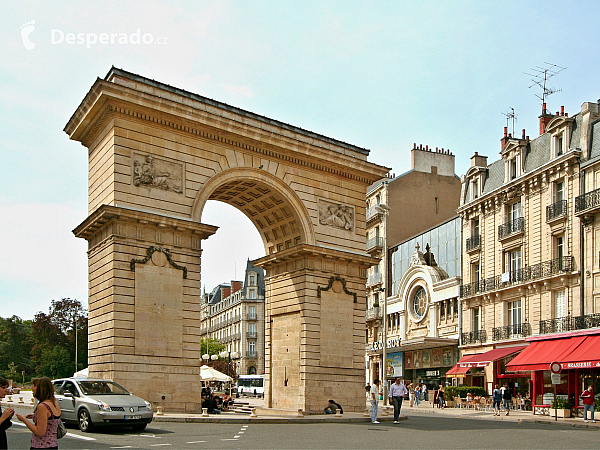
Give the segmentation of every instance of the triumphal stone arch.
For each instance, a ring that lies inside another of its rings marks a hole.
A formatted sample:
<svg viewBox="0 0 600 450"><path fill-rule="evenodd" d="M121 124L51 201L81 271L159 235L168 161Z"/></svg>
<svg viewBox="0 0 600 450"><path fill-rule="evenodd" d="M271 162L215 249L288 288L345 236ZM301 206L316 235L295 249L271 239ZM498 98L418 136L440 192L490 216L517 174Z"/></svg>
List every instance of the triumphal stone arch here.
<svg viewBox="0 0 600 450"><path fill-rule="evenodd" d="M73 232L89 242L89 375L114 379L168 411L196 411L200 401L200 268L202 241L215 233L218 227L201 222L204 205L210 199L234 205L254 223L262 238L266 255L254 262L266 270L266 408L288 410L320 411L328 398L334 398L349 410L364 410L364 357L365 269L375 262L365 252L365 195L367 186L385 175L389 169L367 162L367 150L196 95L113 67L104 79L97 79L67 124L64 131L89 149L89 216Z"/></svg>

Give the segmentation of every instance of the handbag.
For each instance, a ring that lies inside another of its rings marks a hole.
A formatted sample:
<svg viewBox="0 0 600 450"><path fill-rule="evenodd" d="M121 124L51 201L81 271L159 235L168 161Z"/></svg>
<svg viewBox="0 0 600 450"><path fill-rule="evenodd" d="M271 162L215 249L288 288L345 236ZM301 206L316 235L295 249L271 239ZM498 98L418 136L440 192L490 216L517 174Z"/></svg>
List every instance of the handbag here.
<svg viewBox="0 0 600 450"><path fill-rule="evenodd" d="M67 434L67 430L66 427L61 419L58 419L59 421L57 429L57 439L61 439L63 437Z"/></svg>

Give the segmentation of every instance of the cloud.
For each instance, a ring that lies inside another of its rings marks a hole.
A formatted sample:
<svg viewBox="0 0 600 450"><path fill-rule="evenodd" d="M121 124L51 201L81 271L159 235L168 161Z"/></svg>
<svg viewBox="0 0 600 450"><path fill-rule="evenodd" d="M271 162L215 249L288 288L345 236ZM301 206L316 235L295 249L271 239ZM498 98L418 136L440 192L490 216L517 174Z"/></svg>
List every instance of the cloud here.
<svg viewBox="0 0 600 450"><path fill-rule="evenodd" d="M223 89L231 96L239 96L247 98L253 98L255 94L248 86L239 86L227 84L222 84Z"/></svg>

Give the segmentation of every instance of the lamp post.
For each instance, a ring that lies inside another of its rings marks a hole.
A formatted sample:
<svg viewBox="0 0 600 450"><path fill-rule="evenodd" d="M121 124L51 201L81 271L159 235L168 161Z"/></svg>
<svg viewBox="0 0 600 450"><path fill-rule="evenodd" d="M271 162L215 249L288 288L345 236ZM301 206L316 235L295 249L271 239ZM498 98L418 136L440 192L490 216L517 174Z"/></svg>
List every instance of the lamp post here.
<svg viewBox="0 0 600 450"><path fill-rule="evenodd" d="M228 358L228 372L227 374L230 378L231 361L232 357L235 359L240 357L238 356L240 356L238 352L224 351L218 355L222 358ZM230 379L229 384L230 382L230 388L229 395L231 398L232 390L232 383Z"/></svg>
<svg viewBox="0 0 600 450"><path fill-rule="evenodd" d="M383 332L382 371L383 397L383 404L386 405L388 398L387 371L387 301L386 292L388 267L387 254L387 217L389 214L390 208L384 204L378 204L374 208L383 215L383 255L384 265L382 273L382 283L383 287L379 289L379 292L383 292L383 299L382 322Z"/></svg>

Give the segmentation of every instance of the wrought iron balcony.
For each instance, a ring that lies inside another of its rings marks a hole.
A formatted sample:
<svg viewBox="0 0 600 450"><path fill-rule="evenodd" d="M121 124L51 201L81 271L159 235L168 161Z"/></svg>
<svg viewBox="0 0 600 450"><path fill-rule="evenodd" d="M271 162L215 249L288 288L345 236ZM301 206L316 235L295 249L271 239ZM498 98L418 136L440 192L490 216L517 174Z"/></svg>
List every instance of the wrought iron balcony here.
<svg viewBox="0 0 600 450"><path fill-rule="evenodd" d="M366 243L366 251L371 251L384 248L383 247L383 237L376 237L372 238L369 238Z"/></svg>
<svg viewBox="0 0 600 450"><path fill-rule="evenodd" d="M592 210L600 209L600 189L595 190L576 197L575 202L575 214L577 215L589 212Z"/></svg>
<svg viewBox="0 0 600 450"><path fill-rule="evenodd" d="M377 218L381 218L383 216L382 212L377 210L375 207L371 207L373 208L367 208L366 211L366 220L369 220L376 217L376 216L380 216Z"/></svg>
<svg viewBox="0 0 600 450"><path fill-rule="evenodd" d="M255 314L248 313L247 316L247 320L257 320L257 315Z"/></svg>
<svg viewBox="0 0 600 450"><path fill-rule="evenodd" d="M256 358L257 356L257 352L255 351L247 351L246 353L246 357L251 358Z"/></svg>
<svg viewBox="0 0 600 450"><path fill-rule="evenodd" d="M257 336L257 332L255 331L248 331L247 334L247 338L256 338Z"/></svg>
<svg viewBox="0 0 600 450"><path fill-rule="evenodd" d="M498 226L498 239L502 240L503 239L516 234L524 232L524 226L525 220L523 217L519 217L503 224Z"/></svg>
<svg viewBox="0 0 600 450"><path fill-rule="evenodd" d="M461 299L467 297L481 293L503 288L522 283L548 277L562 273L575 271L573 256L563 256L565 257L550 260L500 275L467 284L461 285L460 290Z"/></svg>
<svg viewBox="0 0 600 450"><path fill-rule="evenodd" d="M374 308L367 309L365 313L365 319L368 321L373 320L377 320L382 318L382 309L379 307L372 307Z"/></svg>
<svg viewBox="0 0 600 450"><path fill-rule="evenodd" d="M523 338L532 335L531 327L531 323L521 323L519 324L510 325L506 326L496 327L492 329L492 340L496 341L509 339L516 338Z"/></svg>
<svg viewBox="0 0 600 450"><path fill-rule="evenodd" d="M482 330L477 330L469 332L465 332L461 333L461 345L466 345L479 343L483 343L487 341L487 335L486 330L480 329Z"/></svg>
<svg viewBox="0 0 600 450"><path fill-rule="evenodd" d="M546 207L546 222L550 222L556 219L566 217L567 211L567 200L561 200L563 201L556 202Z"/></svg>
<svg viewBox="0 0 600 450"><path fill-rule="evenodd" d="M481 236L479 235L475 235L466 239L466 250L469 251L475 250L481 247Z"/></svg>
<svg viewBox="0 0 600 450"><path fill-rule="evenodd" d="M540 334L556 333L600 327L600 313L591 314L582 316L570 316L559 318L543 320L539 321L540 329Z"/></svg>
<svg viewBox="0 0 600 450"><path fill-rule="evenodd" d="M369 286L377 284L379 284L382 282L382 278L381 273L377 273L373 274L368 277L367 284Z"/></svg>

